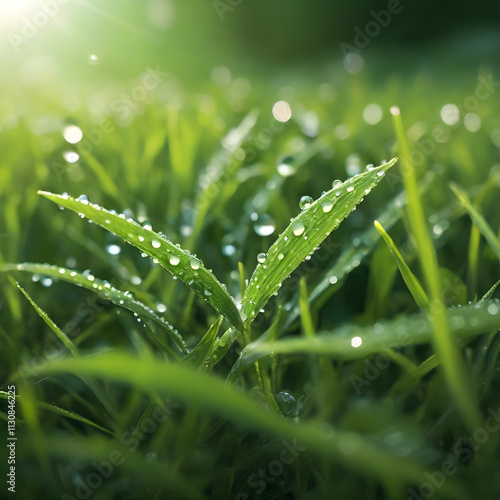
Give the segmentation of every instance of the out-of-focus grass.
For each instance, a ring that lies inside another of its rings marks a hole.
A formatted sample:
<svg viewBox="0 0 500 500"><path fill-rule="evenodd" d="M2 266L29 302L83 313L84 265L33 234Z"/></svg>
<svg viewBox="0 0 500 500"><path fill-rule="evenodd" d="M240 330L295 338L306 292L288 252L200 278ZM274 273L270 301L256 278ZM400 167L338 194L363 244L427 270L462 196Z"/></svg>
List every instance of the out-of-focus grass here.
<svg viewBox="0 0 500 500"><path fill-rule="evenodd" d="M233 75L226 88L209 81L201 92L190 92L173 79L164 79L125 118L109 108L115 99L141 79L84 95L86 104L71 112L53 95L49 114L46 101L23 114L4 104L0 137L0 265L37 261L83 272L74 278L97 276L117 292L112 302L32 267L33 275L10 268L0 274L0 375L3 389L14 383L26 404L18 405L17 486L19 496L80 497L88 491L96 498L333 498L403 498L433 490L435 498L495 498L498 490L498 322L499 306L495 301L452 311L486 293L500 276L496 247L500 217L497 207L500 120L497 111L500 99L495 90L466 118L464 112L456 125L444 125L439 112L449 102L462 107L481 82L470 74L453 86L423 70L405 79L373 77L370 69L352 76L335 67L296 80L293 89L282 80L263 82L249 75ZM197 253L239 303L259 253L265 252L298 212L302 195L318 198L337 179L345 180L372 164L378 165L398 153L388 107L401 106L428 232L436 253L441 294L452 342L462 337L456 348L481 414L481 426L472 429L462 419L433 348L430 324L415 302L372 221L379 219L414 277L425 284L413 227L408 221L403 179L404 171L393 168L359 206L290 277L254 321L248 338L239 337L206 301L118 237L38 197L37 190L81 196L151 226L179 247ZM169 324L182 335L193 354L178 366L163 325ZM230 155L232 131L256 107L260 114ZM282 125L271 116L272 104L281 98L290 103L294 116ZM62 129L72 123L84 130L84 140L76 147L63 140ZM30 296L37 311L7 279L13 274ZM467 190L461 204L449 186L451 181ZM379 112L384 115L376 125L369 125L371 111ZM75 163L68 162L68 151L81 154ZM199 206L205 207L201 218L195 218ZM240 355L250 337L255 342ZM68 346L79 353L70 360ZM101 128L105 115L112 126ZM36 312L47 314L46 324Z"/></svg>

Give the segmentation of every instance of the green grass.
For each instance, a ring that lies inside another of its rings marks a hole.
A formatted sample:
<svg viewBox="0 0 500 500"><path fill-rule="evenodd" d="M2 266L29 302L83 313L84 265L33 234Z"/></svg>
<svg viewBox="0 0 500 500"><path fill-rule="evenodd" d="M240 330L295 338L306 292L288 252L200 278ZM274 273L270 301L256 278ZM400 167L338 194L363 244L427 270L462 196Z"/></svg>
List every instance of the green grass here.
<svg viewBox="0 0 500 500"><path fill-rule="evenodd" d="M490 139L498 127L499 96L494 93L476 110L483 123L477 132L444 125L449 141L432 140L441 107L448 102L462 103L476 88L472 77L445 91L445 82L422 73L411 80L393 79L381 86L366 73L329 79L315 76L297 85L295 95L276 82L255 82L245 99L228 98L232 92L208 83L200 94L176 88L175 98L160 93L138 109L130 123L119 123L90 148L67 145L61 135L64 120L74 122L88 134L100 121L86 106L72 114L57 106L51 111L62 119L59 128L38 135L35 124L46 115L42 104L23 120L13 121L0 133L0 318L0 400L8 401L8 385L17 385L17 490L19 498L82 498L277 499L356 498L397 500L430 492L442 499L496 498L499 487L500 432L495 427L498 417L500 307L495 286L499 279L498 147ZM286 97L295 113L287 124L276 123L270 112L273 102ZM384 109L383 121L372 127L363 120L363 109L374 101ZM81 152L75 164L63 161L64 151ZM392 122L389 107L401 107L402 119ZM2 424L7 428L7 406L1 405Z"/></svg>

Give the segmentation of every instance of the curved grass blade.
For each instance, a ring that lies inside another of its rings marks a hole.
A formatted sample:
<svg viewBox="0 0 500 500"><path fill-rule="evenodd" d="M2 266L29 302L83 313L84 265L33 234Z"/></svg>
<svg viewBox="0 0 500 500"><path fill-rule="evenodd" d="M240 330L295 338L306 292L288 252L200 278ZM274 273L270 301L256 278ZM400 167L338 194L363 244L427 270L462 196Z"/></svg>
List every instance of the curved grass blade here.
<svg viewBox="0 0 500 500"><path fill-rule="evenodd" d="M290 224L273 244L268 251L265 262L258 264L251 278L243 300L243 311L247 321L251 322L273 294L277 292L282 283L300 264L307 256L312 254L316 248L356 207L371 190L383 177L385 173L398 160L394 158L389 162L371 170L369 170L351 178L328 191L302 211Z"/></svg>
<svg viewBox="0 0 500 500"><path fill-rule="evenodd" d="M433 341L433 324L427 315L418 313L410 316L404 316L388 321L381 321L369 326L363 327L350 324L343 326L332 332L320 332L313 338L305 338L299 337L283 339L275 342L263 342L257 341L249 345L242 351L237 369L240 374L243 366L249 365L261 357L270 354L312 354L348 360L362 358L370 354L383 352L387 349L396 349L412 345L424 344ZM496 300L450 309L446 311L447 326L455 341L464 340L481 334L491 330L500 328L500 302Z"/></svg>
<svg viewBox="0 0 500 500"><path fill-rule="evenodd" d="M382 237L393 256L399 269L403 279L418 306L422 309L426 309L429 305L429 300L419 281L410 269L392 239L378 221L374 221L374 225Z"/></svg>
<svg viewBox="0 0 500 500"><path fill-rule="evenodd" d="M35 310L38 314L41 317L62 343L70 352L74 357L80 357L76 347L66 334L62 331L48 315L47 313L36 304L28 293L16 282L12 279L14 285L19 289Z"/></svg>
<svg viewBox="0 0 500 500"><path fill-rule="evenodd" d="M343 280L372 250L379 241L379 235L374 226L370 225L362 235L343 251L333 266L326 271L323 278L312 290L309 298L310 302L325 301L340 287ZM394 199L389 202L387 207L378 217L379 222L386 228L389 229L398 221L401 216L403 207L407 204L406 194L403 190ZM424 178L420 186L420 193L425 192L435 177L434 172L428 172ZM287 327L293 323L299 315L299 308L296 304L290 311ZM297 297L294 304L298 303Z"/></svg>
<svg viewBox="0 0 500 500"><path fill-rule="evenodd" d="M72 419L93 427L100 430L105 433L117 438L117 435L111 431L80 415L70 411L61 408L54 405L39 401L37 401L37 404L40 409L45 410L66 418ZM8 399L8 393L0 390L0 398L4 399ZM16 395L16 399L19 399L20 395Z"/></svg>
<svg viewBox="0 0 500 500"><path fill-rule="evenodd" d="M410 226L416 245L431 306L429 311L434 327L434 338L433 345L440 359L443 371L449 390L469 429L473 429L481 424L479 408L465 371L463 362L448 330L446 311L442 298L442 289L436 250L427 226L423 205L420 196L415 168L410 158L409 148L399 108L390 107L399 148L402 156L401 172L408 201L408 213Z"/></svg>
<svg viewBox="0 0 500 500"><path fill-rule="evenodd" d="M1 267L0 271L21 271L44 275L59 280L74 284L92 291L104 300L108 300L118 306L126 309L165 328L169 335L178 347L186 354L188 351L183 338L173 326L155 313L152 309L136 299L128 292L124 292L112 286L109 282L98 279L91 274L85 274L66 268L53 265L32 263L22 263L20 264L7 264Z"/></svg>
<svg viewBox="0 0 500 500"><path fill-rule="evenodd" d="M209 303L237 329L242 329L242 322L240 314L233 300L221 283L216 279L212 272L205 268L200 260L189 252L170 242L163 234L152 231L149 226L143 227L131 219L126 219L97 205L75 199L67 195L60 195L39 191L41 195L59 205L83 215L97 224L114 233L125 241L139 249L157 261L173 275L185 282L196 294Z"/></svg>
<svg viewBox="0 0 500 500"><path fill-rule="evenodd" d="M422 467L411 458L395 456L389 451L370 443L368 439L357 433L340 431L326 424L320 426L316 423L303 423L297 424L281 417L273 412L264 410L261 405L217 377L195 371L190 368L149 359L139 359L124 353L112 352L101 355L82 358L50 361L41 372L45 374L69 373L102 377L108 380L132 385L136 388L148 391L152 390L168 394L176 400L195 405L205 411L228 419L239 426L259 431L277 438L290 440L326 459L341 463L350 468L360 471L365 474L386 480L395 476L401 480L419 484L424 479Z"/></svg>
<svg viewBox="0 0 500 500"><path fill-rule="evenodd" d="M465 190L456 184L452 182L450 186L452 190L462 205L476 227L485 238L500 261L500 243L497 237L487 222L477 208L473 206Z"/></svg>

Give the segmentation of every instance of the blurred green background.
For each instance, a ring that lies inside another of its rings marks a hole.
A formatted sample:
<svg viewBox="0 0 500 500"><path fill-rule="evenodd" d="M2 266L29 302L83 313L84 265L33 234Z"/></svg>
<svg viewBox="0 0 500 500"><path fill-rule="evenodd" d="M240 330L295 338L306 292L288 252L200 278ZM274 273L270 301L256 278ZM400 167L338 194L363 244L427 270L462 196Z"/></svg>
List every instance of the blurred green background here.
<svg viewBox="0 0 500 500"><path fill-rule="evenodd" d="M135 77L146 65L158 65L180 77L184 85L203 85L214 65L225 65L237 73L252 71L262 78L280 75L283 71L304 66L317 71L317 64L332 65L342 57L341 42L352 44L358 28L362 32L374 18L372 13L393 12L379 31L373 24L367 28L373 35L362 52L369 66L371 57L377 61L377 71L384 75L386 70L398 72L412 71L419 62L438 63L441 70L453 63L465 70L478 62L497 64L500 35L500 4L496 2L443 1L439 2L408 0L337 2L320 1L309 3L297 0L193 0L189 1L157 0L140 1L114 0L103 2L80 0L2 0L1 15L3 84L22 84L25 92L36 92L42 84L50 82L56 89L66 90L75 84L98 84L105 80ZM99 64L92 67L88 58L92 54L99 56ZM411 59L402 58L401 51L411 51Z"/></svg>

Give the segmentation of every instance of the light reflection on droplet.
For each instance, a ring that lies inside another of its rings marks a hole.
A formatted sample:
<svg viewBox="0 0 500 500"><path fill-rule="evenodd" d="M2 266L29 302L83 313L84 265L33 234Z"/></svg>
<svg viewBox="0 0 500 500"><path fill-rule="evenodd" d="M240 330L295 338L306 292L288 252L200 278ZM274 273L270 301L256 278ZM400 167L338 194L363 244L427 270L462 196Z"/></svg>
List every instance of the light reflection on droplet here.
<svg viewBox="0 0 500 500"><path fill-rule="evenodd" d="M272 112L273 115L276 120L283 123L287 122L291 118L292 114L291 108L288 102L283 100L279 100L273 105Z"/></svg>
<svg viewBox="0 0 500 500"><path fill-rule="evenodd" d="M114 244L110 244L106 246L106 252L111 255L118 255L121 251L121 247L118 245Z"/></svg>
<svg viewBox="0 0 500 500"><path fill-rule="evenodd" d="M64 153L63 151L63 156L66 162L70 163L74 163L78 161L80 157L79 154L73 151L65 151Z"/></svg>
<svg viewBox="0 0 500 500"><path fill-rule="evenodd" d="M361 346L362 342L362 341L361 337L357 336L351 339L351 346L355 348Z"/></svg>
<svg viewBox="0 0 500 500"><path fill-rule="evenodd" d="M83 134L82 130L78 127L74 125L71 125L66 127L63 131L63 136L68 143L75 144L79 142L83 138Z"/></svg>

